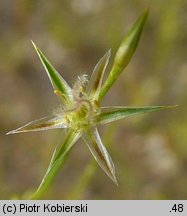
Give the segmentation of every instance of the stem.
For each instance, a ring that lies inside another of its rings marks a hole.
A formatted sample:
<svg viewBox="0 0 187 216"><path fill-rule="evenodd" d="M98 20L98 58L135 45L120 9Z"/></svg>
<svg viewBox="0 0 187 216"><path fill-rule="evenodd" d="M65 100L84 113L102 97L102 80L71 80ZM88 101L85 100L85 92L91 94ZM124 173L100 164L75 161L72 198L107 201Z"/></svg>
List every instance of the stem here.
<svg viewBox="0 0 187 216"><path fill-rule="evenodd" d="M112 68L107 79L102 87L98 97L98 100L101 101L101 100L105 95L114 83L118 78L121 73L128 64L130 61L135 51L139 41L144 25L148 15L148 10L147 10L139 17L132 27L123 40L118 49L116 54Z"/></svg>
<svg viewBox="0 0 187 216"><path fill-rule="evenodd" d="M30 199L39 199L43 196L46 191L51 185L55 177L64 164L65 161L68 155L68 154L73 146L73 144L77 141L81 134L75 131L69 130L65 137L64 141L59 150L53 158L47 170L45 175L40 184L36 192L32 195Z"/></svg>

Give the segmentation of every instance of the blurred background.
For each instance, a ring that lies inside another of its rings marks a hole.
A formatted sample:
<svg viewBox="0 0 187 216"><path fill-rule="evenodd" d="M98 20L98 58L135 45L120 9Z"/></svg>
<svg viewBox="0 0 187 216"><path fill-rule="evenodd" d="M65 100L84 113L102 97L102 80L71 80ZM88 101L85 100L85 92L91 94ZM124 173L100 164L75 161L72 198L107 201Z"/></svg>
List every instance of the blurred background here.
<svg viewBox="0 0 187 216"><path fill-rule="evenodd" d="M0 1L0 131L0 199L23 198L37 188L45 172L54 148L62 139L65 134L60 130L4 136L6 132L19 127L30 121L50 114L59 104L46 74L30 41L32 39L66 80L72 84L78 74L86 73L90 75L95 65L108 49L112 48L112 56L109 70L116 51L125 34L140 14L149 7L150 13L137 49L130 63L103 101L103 105L122 105L131 106L179 104L176 109L130 117L112 124L99 128L103 142L107 145L116 167L116 173L119 184L117 188L112 182L96 164L90 161L92 157L89 151L82 141L77 142L70 155L51 188L46 194L45 199L187 199L187 193L187 43L187 1L183 0L94 0L60 0L50 1L40 0L36 1L28 0Z"/></svg>

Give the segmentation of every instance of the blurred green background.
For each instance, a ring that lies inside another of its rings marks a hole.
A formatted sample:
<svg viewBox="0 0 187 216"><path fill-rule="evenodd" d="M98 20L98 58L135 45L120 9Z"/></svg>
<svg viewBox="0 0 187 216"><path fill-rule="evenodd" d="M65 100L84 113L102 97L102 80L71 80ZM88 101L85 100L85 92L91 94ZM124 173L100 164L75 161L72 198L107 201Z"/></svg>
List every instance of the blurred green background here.
<svg viewBox="0 0 187 216"><path fill-rule="evenodd" d="M4 136L6 132L19 127L30 121L47 115L58 107L58 102L47 76L31 44L30 40L32 39L69 83L72 84L77 75L84 73L91 74L94 66L97 62L108 49L112 48L112 59L123 37L135 20L145 9L149 7L150 13L137 49L130 63L103 101L103 105L127 105L131 106L150 105L160 105L179 104L178 108L171 110L131 117L107 126L99 127L104 143L109 145L108 149L116 166L116 173L119 184L117 188L96 164L88 166L92 157L84 143L80 141L75 145L64 167L44 198L49 199L187 199L187 51L187 0L181 0L63 0L48 1L42 0L34 1L30 0L0 1L0 109L0 199L8 199L27 195L38 186L45 172L53 150L63 137L63 132L60 130Z"/></svg>

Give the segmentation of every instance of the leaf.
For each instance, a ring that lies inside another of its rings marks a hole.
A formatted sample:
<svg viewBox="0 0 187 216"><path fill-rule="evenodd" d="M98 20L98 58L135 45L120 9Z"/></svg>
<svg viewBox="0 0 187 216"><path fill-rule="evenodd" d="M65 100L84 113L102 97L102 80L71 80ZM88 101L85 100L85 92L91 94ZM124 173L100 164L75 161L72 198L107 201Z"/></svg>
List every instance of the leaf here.
<svg viewBox="0 0 187 216"><path fill-rule="evenodd" d="M112 180L116 185L117 183L117 181L115 175L115 168L111 158L105 147L102 143L101 139L98 132L96 128L92 128L94 129L88 129L84 135L83 134L83 139L87 145L90 151L99 165L103 170Z"/></svg>
<svg viewBox="0 0 187 216"><path fill-rule="evenodd" d="M52 115L54 116L45 117L31 122L15 130L13 130L7 133L6 135L18 133L28 132L41 131L52 129L61 128L67 128L68 126L66 121L64 117L65 116L59 117L60 116L56 116Z"/></svg>
<svg viewBox="0 0 187 216"><path fill-rule="evenodd" d="M81 133L76 131L70 130L69 130L66 135L61 147L56 155L55 154L54 156L55 152L53 154L52 159L46 173L43 178L37 190L33 195L31 198L32 199L39 199L48 188L51 183L55 177L57 173L64 164L66 157L67 159L68 154L75 143L79 138L81 135Z"/></svg>
<svg viewBox="0 0 187 216"><path fill-rule="evenodd" d="M54 161L55 161L55 157L57 152L57 147L55 147L55 148L52 155L50 162L48 166L47 173L49 171L52 166Z"/></svg>
<svg viewBox="0 0 187 216"><path fill-rule="evenodd" d="M107 79L102 87L98 97L100 101L105 95L117 79L123 70L128 64L131 59L133 54L135 51L140 38L141 34L143 28L148 15L148 11L146 11L140 16L127 34L121 44L116 54L112 68Z"/></svg>
<svg viewBox="0 0 187 216"><path fill-rule="evenodd" d="M96 99L97 101L98 94L101 88L102 83L105 71L109 61L109 59L111 55L111 50L110 50L102 57L94 68L93 72L91 76L88 88L88 94L94 95L94 99Z"/></svg>
<svg viewBox="0 0 187 216"><path fill-rule="evenodd" d="M162 110L176 107L176 105L172 106L153 106L135 107L113 107L101 108L101 112L97 117L96 122L99 124L104 124L112 122L132 115L146 113L151 112L158 111Z"/></svg>
<svg viewBox="0 0 187 216"><path fill-rule="evenodd" d="M60 92L62 93L58 95L61 96L62 100L66 103L66 101L72 97L71 95L71 91L72 91L70 87L67 83L56 70L52 65L41 51L34 43L32 40L32 43L43 65L45 69L52 84L55 91L56 92Z"/></svg>

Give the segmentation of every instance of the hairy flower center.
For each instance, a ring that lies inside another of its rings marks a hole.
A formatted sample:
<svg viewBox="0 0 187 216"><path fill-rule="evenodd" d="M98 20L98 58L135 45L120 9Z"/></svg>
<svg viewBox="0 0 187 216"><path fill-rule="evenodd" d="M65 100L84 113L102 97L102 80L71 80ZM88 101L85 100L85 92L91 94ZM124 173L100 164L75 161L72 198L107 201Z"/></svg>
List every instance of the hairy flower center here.
<svg viewBox="0 0 187 216"><path fill-rule="evenodd" d="M70 127L76 129L85 128L94 124L95 124L95 117L100 111L99 107L96 101L92 101L91 99L86 99L86 98L82 96L76 99L78 99L79 100L75 100L75 104L74 104L73 108L66 111L66 118L68 123Z"/></svg>
<svg viewBox="0 0 187 216"><path fill-rule="evenodd" d="M72 90L73 102L72 106L66 110L66 118L68 125L72 128L76 129L85 128L94 124L95 117L100 111L98 104L98 103L91 98L87 95L85 90L87 85L88 80L87 79L87 75L84 74L84 75L79 76L74 85Z"/></svg>

